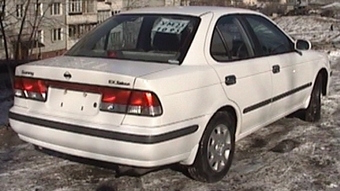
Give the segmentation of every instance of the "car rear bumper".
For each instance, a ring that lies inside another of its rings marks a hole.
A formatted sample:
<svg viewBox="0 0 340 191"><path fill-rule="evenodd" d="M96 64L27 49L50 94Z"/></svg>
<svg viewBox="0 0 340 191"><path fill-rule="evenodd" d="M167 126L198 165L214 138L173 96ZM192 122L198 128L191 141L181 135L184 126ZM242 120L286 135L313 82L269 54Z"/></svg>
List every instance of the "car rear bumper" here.
<svg viewBox="0 0 340 191"><path fill-rule="evenodd" d="M51 120L49 116L38 116L37 114L25 113L25 109L13 107L10 112L10 122L11 126L18 134L21 139L28 142L41 147L76 156L115 163L117 164L141 167L155 167L182 161L187 159L190 155L200 139L201 131L198 125L188 125L197 122L198 118L193 120L180 123L172 124L182 128L166 132L159 132L144 134L135 134L134 131L128 132L111 131L100 127L100 124L91 124L83 125L67 122L63 119L54 118ZM139 129L144 128L146 132L150 130L150 127L134 127ZM160 127L156 127L153 129L165 129ZM128 129L133 129L130 125ZM118 127L124 129L124 126ZM118 129L116 127L111 129Z"/></svg>

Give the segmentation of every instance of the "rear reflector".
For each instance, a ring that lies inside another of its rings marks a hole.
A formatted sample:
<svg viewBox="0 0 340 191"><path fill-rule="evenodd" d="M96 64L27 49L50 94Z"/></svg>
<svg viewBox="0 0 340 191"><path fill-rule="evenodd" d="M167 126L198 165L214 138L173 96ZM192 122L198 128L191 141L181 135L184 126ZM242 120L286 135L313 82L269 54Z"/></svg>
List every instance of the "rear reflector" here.
<svg viewBox="0 0 340 191"><path fill-rule="evenodd" d="M31 99L35 100L44 101L46 100L47 87L44 81L42 80L35 79L29 78L20 78L16 77L15 79L14 86L14 95L17 97L19 97Z"/></svg>

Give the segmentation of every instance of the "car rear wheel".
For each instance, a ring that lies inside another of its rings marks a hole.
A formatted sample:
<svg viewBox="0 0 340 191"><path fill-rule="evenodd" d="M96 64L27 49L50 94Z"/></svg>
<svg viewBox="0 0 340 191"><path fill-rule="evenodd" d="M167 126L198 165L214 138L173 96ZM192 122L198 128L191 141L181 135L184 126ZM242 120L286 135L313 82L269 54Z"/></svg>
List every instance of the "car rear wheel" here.
<svg viewBox="0 0 340 191"><path fill-rule="evenodd" d="M316 80L311 94L311 98L308 106L307 109L303 110L303 114L304 120L310 122L314 122L318 121L321 117L321 105L322 87L322 79L319 75Z"/></svg>
<svg viewBox="0 0 340 191"><path fill-rule="evenodd" d="M204 182L216 182L221 180L227 173L231 165L235 149L235 125L233 116L226 112L217 112L213 117L208 124L201 139L199 149L194 162L192 166L188 167L188 171L191 177L196 180Z"/></svg>

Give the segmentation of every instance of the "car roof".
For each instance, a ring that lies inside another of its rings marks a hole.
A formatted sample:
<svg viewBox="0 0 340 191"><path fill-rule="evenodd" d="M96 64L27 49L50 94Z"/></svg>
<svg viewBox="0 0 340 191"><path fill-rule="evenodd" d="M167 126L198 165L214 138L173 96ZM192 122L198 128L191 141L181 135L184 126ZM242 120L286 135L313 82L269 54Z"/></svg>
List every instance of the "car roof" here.
<svg viewBox="0 0 340 191"><path fill-rule="evenodd" d="M195 16L199 17L207 13L213 13L217 15L233 14L237 13L252 14L260 14L257 12L246 9L232 7L228 7L206 6L170 6L168 7L155 7L143 8L135 9L123 12L122 14L173 14L186 15Z"/></svg>

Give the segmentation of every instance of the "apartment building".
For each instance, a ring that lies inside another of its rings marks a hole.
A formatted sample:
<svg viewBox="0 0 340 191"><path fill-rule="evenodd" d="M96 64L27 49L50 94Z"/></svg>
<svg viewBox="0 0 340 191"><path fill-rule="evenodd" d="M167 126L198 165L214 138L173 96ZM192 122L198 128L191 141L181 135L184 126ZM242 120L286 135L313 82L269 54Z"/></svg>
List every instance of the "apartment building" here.
<svg viewBox="0 0 340 191"><path fill-rule="evenodd" d="M248 5L255 5L259 2L256 0L243 0L242 3Z"/></svg>
<svg viewBox="0 0 340 191"><path fill-rule="evenodd" d="M5 13L3 18L6 28L6 37L9 47L10 58L14 58L14 54L16 46L20 46L18 59L22 59L26 58L41 59L51 57L63 54L66 50L70 48L83 36L95 27L99 23L104 21L113 15L118 14L123 11L135 8L161 6L168 6L189 5L190 0L31 0L29 5L27 5L28 0L7 0ZM5 59L5 54L3 40L1 40L2 36L0 34L0 59ZM23 27L20 43L18 43L18 35L20 30L23 17L26 17Z"/></svg>
<svg viewBox="0 0 340 191"><path fill-rule="evenodd" d="M66 45L65 39L63 34L65 19L64 14L65 10L62 1L51 0L31 1L35 3L27 4L28 0L10 0L12 1L7 1L3 15L3 23L5 27L5 35L1 35L0 52L0 59L5 59L4 41L3 36L6 36L7 45L10 58L14 58L15 50L18 49L18 55L16 56L18 59L31 58L44 58L62 54L66 49L65 45ZM24 17L26 22L22 22ZM17 39L19 35L21 39Z"/></svg>
<svg viewBox="0 0 340 191"><path fill-rule="evenodd" d="M98 0L97 3L97 22L100 23L101 23L112 16L113 15L112 6L112 2L107 0Z"/></svg>
<svg viewBox="0 0 340 191"><path fill-rule="evenodd" d="M123 10L127 10L136 8L149 7L156 7L165 6L166 4L166 0L122 0L122 6Z"/></svg>
<svg viewBox="0 0 340 191"><path fill-rule="evenodd" d="M101 0L32 0L30 4L27 4L29 0L8 0L6 3L6 8L3 19L3 22L5 26L5 32L8 46L8 50L10 58L14 58L16 47L19 46L19 52L18 59L25 59L29 58L36 59L40 59L57 56L62 54L68 49L84 35L97 25L98 21L97 8L97 4ZM5 35L0 35L0 59L4 59L5 57L4 43L1 39ZM109 11L109 15L105 16L111 16L111 11ZM22 21L25 16L25 22ZM22 32L20 32L20 28L22 28ZM17 37L20 36L20 41Z"/></svg>
<svg viewBox="0 0 340 191"><path fill-rule="evenodd" d="M190 4L190 0L165 0L165 6L189 6Z"/></svg>
<svg viewBox="0 0 340 191"><path fill-rule="evenodd" d="M91 30L96 26L98 22L97 7L97 1L93 0L66 0L66 22L65 20L67 34L66 47L68 49L72 47L79 39L80 38Z"/></svg>

